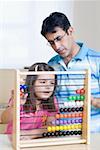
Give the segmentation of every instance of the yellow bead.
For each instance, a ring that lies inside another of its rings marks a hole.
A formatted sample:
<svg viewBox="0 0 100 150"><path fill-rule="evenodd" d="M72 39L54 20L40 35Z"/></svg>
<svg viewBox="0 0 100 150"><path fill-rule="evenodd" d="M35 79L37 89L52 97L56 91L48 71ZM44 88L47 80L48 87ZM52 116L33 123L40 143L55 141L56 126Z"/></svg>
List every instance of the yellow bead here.
<svg viewBox="0 0 100 150"><path fill-rule="evenodd" d="M68 129L67 126L63 126L63 129L66 130Z"/></svg>
<svg viewBox="0 0 100 150"><path fill-rule="evenodd" d="M52 130L51 126L48 126L47 128L48 132L51 132Z"/></svg>
<svg viewBox="0 0 100 150"><path fill-rule="evenodd" d="M70 124L69 126L68 124L68 130L72 129L71 128Z"/></svg>
<svg viewBox="0 0 100 150"><path fill-rule="evenodd" d="M55 126L53 126L51 127L53 132L55 131Z"/></svg>
<svg viewBox="0 0 100 150"><path fill-rule="evenodd" d="M64 130L63 126L60 126L60 130Z"/></svg>
<svg viewBox="0 0 100 150"><path fill-rule="evenodd" d="M80 125L79 123L78 128L81 129L82 127L81 123Z"/></svg>
<svg viewBox="0 0 100 150"><path fill-rule="evenodd" d="M61 130L60 129L59 126L56 126L55 129L57 131Z"/></svg>
<svg viewBox="0 0 100 150"><path fill-rule="evenodd" d="M73 125L71 125L71 129L74 129L76 127Z"/></svg>
<svg viewBox="0 0 100 150"><path fill-rule="evenodd" d="M75 127L75 129L78 129L78 124L76 124Z"/></svg>

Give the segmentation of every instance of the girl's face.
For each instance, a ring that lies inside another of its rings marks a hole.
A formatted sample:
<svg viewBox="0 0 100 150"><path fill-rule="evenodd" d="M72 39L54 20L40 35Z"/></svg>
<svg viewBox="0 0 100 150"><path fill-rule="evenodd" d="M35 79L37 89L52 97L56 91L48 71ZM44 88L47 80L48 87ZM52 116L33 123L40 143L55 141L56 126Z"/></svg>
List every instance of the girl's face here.
<svg viewBox="0 0 100 150"><path fill-rule="evenodd" d="M37 79L34 84L34 88L35 96L38 98L36 99L41 99L45 100L49 98L52 94L54 90L55 82L55 75L50 75L52 74L48 75L39 75Z"/></svg>

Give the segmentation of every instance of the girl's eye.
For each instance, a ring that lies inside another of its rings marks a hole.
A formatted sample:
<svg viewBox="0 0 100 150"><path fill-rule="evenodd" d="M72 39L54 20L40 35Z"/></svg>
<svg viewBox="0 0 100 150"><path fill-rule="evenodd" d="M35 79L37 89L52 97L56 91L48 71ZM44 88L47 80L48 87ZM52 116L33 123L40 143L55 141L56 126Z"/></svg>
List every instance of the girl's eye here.
<svg viewBox="0 0 100 150"><path fill-rule="evenodd" d="M49 84L53 85L56 83L52 82Z"/></svg>
<svg viewBox="0 0 100 150"><path fill-rule="evenodd" d="M46 82L44 81L40 81L40 83L44 84Z"/></svg>

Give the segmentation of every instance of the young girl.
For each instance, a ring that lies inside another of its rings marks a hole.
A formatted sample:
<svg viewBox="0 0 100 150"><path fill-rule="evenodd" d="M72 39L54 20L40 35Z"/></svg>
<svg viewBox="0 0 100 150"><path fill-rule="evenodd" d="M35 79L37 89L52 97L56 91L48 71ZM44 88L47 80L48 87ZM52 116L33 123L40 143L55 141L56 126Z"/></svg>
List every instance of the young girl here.
<svg viewBox="0 0 100 150"><path fill-rule="evenodd" d="M42 74L40 75L27 75L25 86L26 84L27 88L25 89L25 93L28 95L25 101L25 103L21 102L23 103L20 108L20 126L22 135L27 134L27 135L30 134L34 133L35 134L31 137L35 138L41 135L41 133L43 133L46 128L46 126L52 123L52 120L54 120L54 114L58 112L58 108L56 98L54 97L54 93L56 86L56 75L52 74ZM12 109L12 104L10 99L11 106L8 107L8 111L7 109L2 115L2 120L4 120L4 116L6 119L8 116L8 120L5 121L8 122L7 130L6 133L12 133L12 116L8 114L8 112L11 114L13 110ZM29 68L29 71L54 71L54 69L46 64L47 63L36 63ZM29 130L33 130L33 132L29 132Z"/></svg>

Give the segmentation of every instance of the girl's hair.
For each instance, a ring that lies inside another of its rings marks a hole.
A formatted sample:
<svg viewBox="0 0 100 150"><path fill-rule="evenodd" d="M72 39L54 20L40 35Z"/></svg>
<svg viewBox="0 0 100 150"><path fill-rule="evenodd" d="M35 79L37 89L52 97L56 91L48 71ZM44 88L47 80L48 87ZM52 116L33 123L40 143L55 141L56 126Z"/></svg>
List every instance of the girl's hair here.
<svg viewBox="0 0 100 150"><path fill-rule="evenodd" d="M25 112L30 112L28 111L35 112L36 110L36 98L34 94L34 84L38 77L38 75L27 75L26 79L26 83L25 84L27 87L26 91L24 92L28 93L28 96L24 105L23 108ZM57 84L56 75L55 76L55 81L54 90L51 96L46 100L42 100L41 103L44 110L53 111L55 111L54 96L54 92ZM45 63L36 63L32 65L29 69L29 71L54 71L54 69L52 67Z"/></svg>

